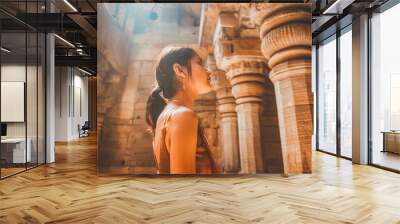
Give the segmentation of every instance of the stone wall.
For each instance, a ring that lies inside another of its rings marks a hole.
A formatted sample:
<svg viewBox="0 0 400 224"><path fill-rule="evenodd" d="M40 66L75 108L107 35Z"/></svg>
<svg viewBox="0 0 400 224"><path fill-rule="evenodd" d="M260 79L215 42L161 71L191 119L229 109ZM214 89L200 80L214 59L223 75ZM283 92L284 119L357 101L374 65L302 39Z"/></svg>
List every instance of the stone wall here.
<svg viewBox="0 0 400 224"><path fill-rule="evenodd" d="M197 114L200 124L204 129L207 140L209 144L212 155L218 172L222 172L223 168L222 161L222 157L221 153L220 144L222 144L219 139L218 131L219 125L219 115L216 109L216 98L215 93L213 90L212 92L199 96L194 105L194 110Z"/></svg>
<svg viewBox="0 0 400 224"><path fill-rule="evenodd" d="M147 21L139 16L145 15L139 10L143 5L143 10L148 10L150 4L100 4L99 10L98 39L98 131L98 168L100 172L113 173L131 173L136 174L156 172L154 157L152 147L152 136L145 122L146 101L155 85L154 67L159 54L166 47L173 44L180 45L195 45L198 37L198 28L189 23L182 24L174 11L178 9L173 5L166 5L160 15L161 21ZM206 128L206 133L213 133L214 123ZM136 19L143 22L134 21ZM136 30L131 28L136 26Z"/></svg>

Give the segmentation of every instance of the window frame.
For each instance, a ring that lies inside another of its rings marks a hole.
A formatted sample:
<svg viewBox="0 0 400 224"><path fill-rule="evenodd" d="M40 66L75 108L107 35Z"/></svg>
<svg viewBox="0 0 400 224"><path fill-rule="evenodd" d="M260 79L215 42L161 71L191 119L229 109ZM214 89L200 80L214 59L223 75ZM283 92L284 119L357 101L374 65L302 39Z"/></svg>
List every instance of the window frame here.
<svg viewBox="0 0 400 224"><path fill-rule="evenodd" d="M319 40L316 44L316 70L315 68L316 76L316 117L315 115L316 120L314 124L316 125L316 134L315 132L316 137L315 142L316 140L316 151L322 152L331 155L349 160L352 160L352 158L342 155L341 151L341 129L340 106L341 101L340 92L341 76L340 57L340 37L346 33L352 31L352 23L350 23L341 28L336 30L336 32L330 35L323 39ZM319 107L320 107L318 99L320 93L319 86L320 82L319 77L320 77L319 72L319 68L320 64L319 60L319 52L318 50L321 44L330 42L331 41L336 41L336 61L335 59L336 68L336 103L336 153L329 152L321 148L320 149L319 136ZM347 17L343 19L348 19Z"/></svg>

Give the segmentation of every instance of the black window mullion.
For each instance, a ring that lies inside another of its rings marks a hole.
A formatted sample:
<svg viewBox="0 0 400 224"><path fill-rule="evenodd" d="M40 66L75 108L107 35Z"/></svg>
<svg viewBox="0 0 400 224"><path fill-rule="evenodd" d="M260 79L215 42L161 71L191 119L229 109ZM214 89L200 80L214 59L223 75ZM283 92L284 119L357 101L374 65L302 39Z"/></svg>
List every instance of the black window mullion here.
<svg viewBox="0 0 400 224"><path fill-rule="evenodd" d="M368 26L367 35L367 44L368 48L367 59L367 67L368 65L367 74L367 83L368 87L367 92L368 92L367 99L367 109L368 107L367 116L368 122L367 127L368 131L367 132L368 138L367 136L368 144L367 146L368 150L368 154L367 156L368 164L373 164L373 158L372 137L372 82L371 84L372 76L372 66L371 62L372 50L372 31L371 27L372 13L370 10L368 13L367 28Z"/></svg>
<svg viewBox="0 0 400 224"><path fill-rule="evenodd" d="M340 56L340 33L339 29L336 33L336 152L337 156L341 157L341 123L340 104L341 100L340 93L341 71Z"/></svg>
<svg viewBox="0 0 400 224"><path fill-rule="evenodd" d="M44 105L44 137L43 135L44 141L44 164L48 163L47 162L47 144L48 146L47 139L47 124L48 126L47 117L47 81L48 77L47 66L47 47L48 39L47 41L48 35L48 34L46 31L44 34L44 57L43 55L44 61L44 67L42 70L42 77L43 77L43 72L44 70L44 78L43 78L42 79L42 83L44 80L44 101L43 99ZM46 6L45 9L46 14L47 12L47 2L45 2Z"/></svg>
<svg viewBox="0 0 400 224"><path fill-rule="evenodd" d="M39 118L39 78L38 80L39 74L39 34L40 33L36 32L36 55L37 59L36 64L36 116L37 114L36 119L36 166L38 166L39 162ZM38 4L39 6L39 1L37 0L36 3L36 11L37 15L39 13L39 9Z"/></svg>
<svg viewBox="0 0 400 224"><path fill-rule="evenodd" d="M315 62L316 62L315 73L316 74L315 81L316 95L315 93L316 99L315 98L316 108L316 112L315 110L316 116L315 115L316 121L315 120L316 130L316 136L315 147L318 151L319 147L319 99L318 101L319 95L319 44L317 44L315 48L316 53L315 54L316 59Z"/></svg>
<svg viewBox="0 0 400 224"><path fill-rule="evenodd" d="M27 149L28 145L27 138L27 97L27 77L28 67L27 69L28 63L28 27L26 23L25 24L25 85L24 92L25 90L24 97L24 112L25 130L25 170L27 170ZM25 21L27 21L27 0L25 2Z"/></svg>
<svg viewBox="0 0 400 224"><path fill-rule="evenodd" d="M43 99L44 106L42 109L44 108L44 136L43 134L44 142L44 159L43 163L46 164L47 162L47 144L48 146L47 139L47 124L48 126L47 117L47 78L48 80L47 74L48 76L47 67L47 52L48 34L46 30L44 33L44 54L42 60L44 59L44 65L42 64L44 66L42 69L42 82L44 82L44 101ZM44 1L45 9L45 13L48 13L48 4L49 4L47 0Z"/></svg>

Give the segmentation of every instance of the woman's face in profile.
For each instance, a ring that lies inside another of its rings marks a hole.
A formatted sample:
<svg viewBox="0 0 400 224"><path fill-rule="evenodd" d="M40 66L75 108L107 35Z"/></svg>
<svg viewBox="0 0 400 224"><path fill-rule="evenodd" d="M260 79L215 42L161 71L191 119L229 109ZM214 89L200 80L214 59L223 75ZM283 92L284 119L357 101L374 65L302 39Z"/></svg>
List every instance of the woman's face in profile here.
<svg viewBox="0 0 400 224"><path fill-rule="evenodd" d="M208 71L204 68L202 60L198 55L195 55L191 60L191 73L192 71L191 78L192 86L195 88L198 94L203 94L211 91L210 79L210 75Z"/></svg>

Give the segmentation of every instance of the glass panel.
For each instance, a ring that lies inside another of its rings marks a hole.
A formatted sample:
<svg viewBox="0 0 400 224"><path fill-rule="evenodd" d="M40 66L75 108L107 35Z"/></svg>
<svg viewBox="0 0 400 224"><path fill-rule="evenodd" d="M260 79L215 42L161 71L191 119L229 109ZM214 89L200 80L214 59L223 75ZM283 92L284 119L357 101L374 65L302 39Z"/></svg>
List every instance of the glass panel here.
<svg viewBox="0 0 400 224"><path fill-rule="evenodd" d="M380 14L374 15L371 20L372 32L372 52L371 57L372 61L371 88L371 113L372 151L372 163L393 169L400 170L400 135L399 102L398 98L400 94L400 64L398 58L398 52L400 52L400 32L393 28L398 26L398 21L400 21L400 3L392 8Z"/></svg>
<svg viewBox="0 0 400 224"><path fill-rule="evenodd" d="M21 33L1 33L1 44L3 48L8 50L1 50L1 119L3 130L1 144L2 174L2 178L16 173L25 170L26 160L30 158L30 151L26 152L26 137L25 102L26 80L26 32Z"/></svg>
<svg viewBox="0 0 400 224"><path fill-rule="evenodd" d="M38 67L38 163L41 164L45 163L45 56L46 58L45 49L45 35L41 33L38 36L39 40L38 51L38 62L39 60Z"/></svg>
<svg viewBox="0 0 400 224"><path fill-rule="evenodd" d="M27 78L27 97L26 101L27 105L27 141L28 145L27 149L31 151L30 156L28 160L28 168L32 167L37 165L37 156L38 158L37 149L37 134L38 130L37 121L37 78L38 70L37 66L38 60L37 53L38 37L36 32L27 33L28 42L28 46Z"/></svg>
<svg viewBox="0 0 400 224"><path fill-rule="evenodd" d="M336 153L336 38L334 35L331 40L327 42L320 45L318 49L318 96L318 149L332 153Z"/></svg>
<svg viewBox="0 0 400 224"><path fill-rule="evenodd" d="M37 100L38 96L37 82L38 70L38 35L36 31L27 29L27 34L27 96L26 102L27 106L26 108L27 112L27 151L31 150L30 157L27 164L28 168L33 167L37 165L38 155L38 143L37 138L38 126L37 121L38 123L38 110L37 106L38 102ZM36 0L31 2L27 2L27 13L38 13L38 5ZM35 23L38 21L30 21Z"/></svg>
<svg viewBox="0 0 400 224"><path fill-rule="evenodd" d="M340 136L341 144L341 155L350 158L352 157L352 33L350 29L349 31L341 35L340 40L340 104L341 138Z"/></svg>

